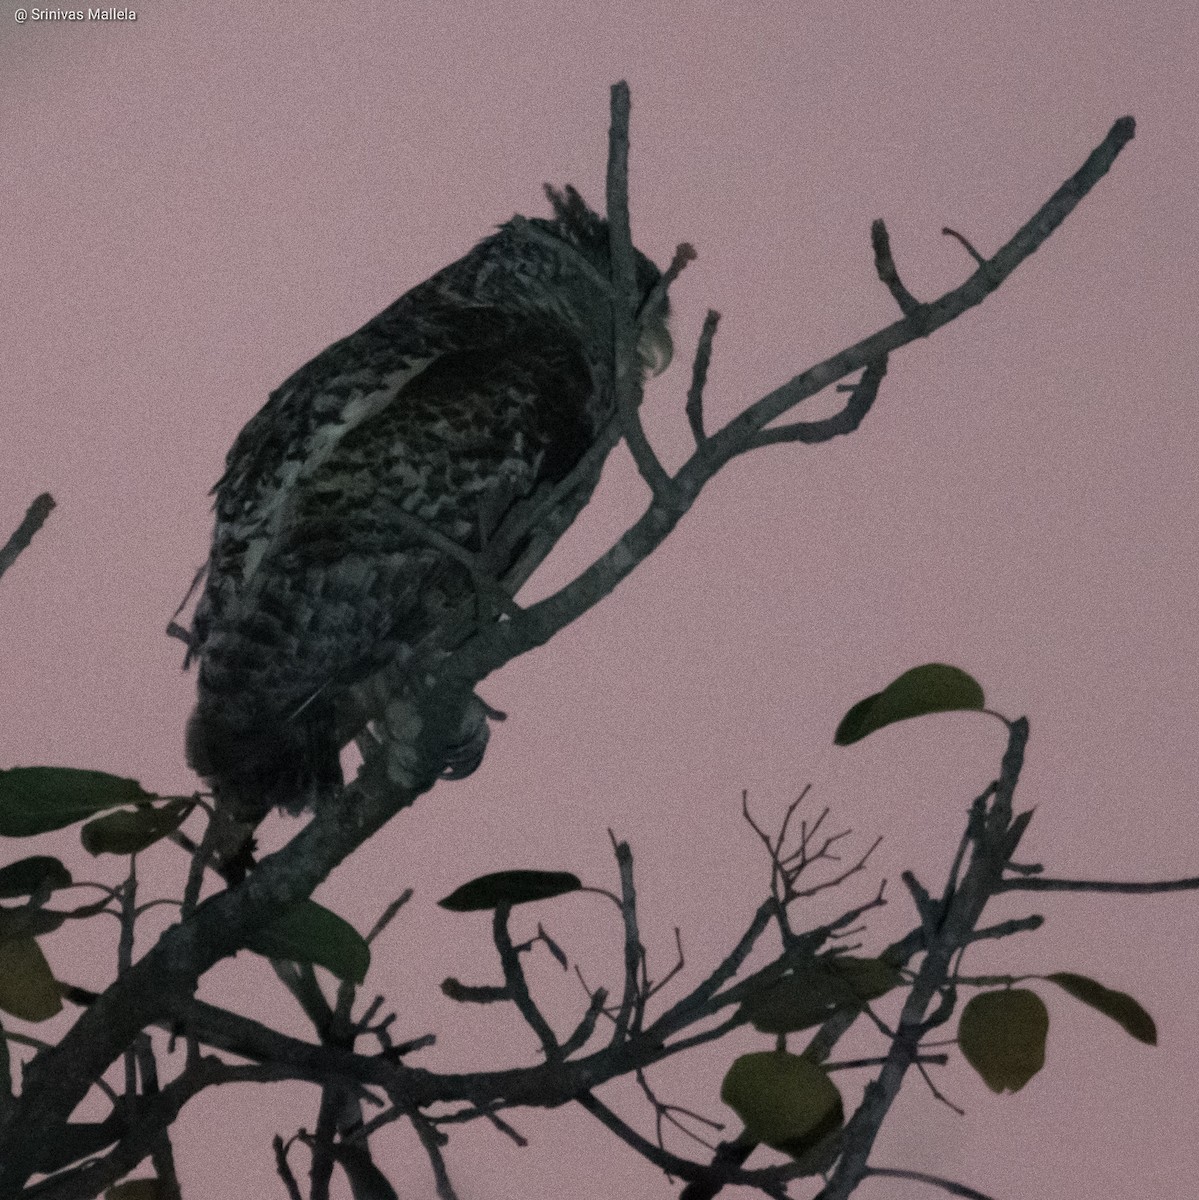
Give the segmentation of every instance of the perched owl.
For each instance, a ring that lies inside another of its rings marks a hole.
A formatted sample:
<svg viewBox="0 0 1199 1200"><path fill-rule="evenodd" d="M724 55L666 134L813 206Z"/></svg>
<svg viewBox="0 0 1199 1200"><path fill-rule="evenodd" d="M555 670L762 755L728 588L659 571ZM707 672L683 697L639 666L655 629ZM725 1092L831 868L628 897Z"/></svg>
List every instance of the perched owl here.
<svg viewBox="0 0 1199 1200"><path fill-rule="evenodd" d="M612 309L607 225L569 186L561 193L547 186L554 219L513 218L461 259L414 288L354 333L329 347L283 383L237 437L215 490L215 532L188 651L199 660L197 704L187 729L188 762L243 819L258 820L275 804L297 813L341 786L340 749L362 731L366 712L438 643L440 617L477 593L478 579L438 536L477 556L515 503L568 475L613 416ZM646 373L663 370L671 354L665 298L642 320L638 351ZM459 777L478 766L487 738L486 708L481 705L443 769ZM646 256L635 253L636 284L644 302L661 276ZM497 577L512 563L491 564Z"/></svg>

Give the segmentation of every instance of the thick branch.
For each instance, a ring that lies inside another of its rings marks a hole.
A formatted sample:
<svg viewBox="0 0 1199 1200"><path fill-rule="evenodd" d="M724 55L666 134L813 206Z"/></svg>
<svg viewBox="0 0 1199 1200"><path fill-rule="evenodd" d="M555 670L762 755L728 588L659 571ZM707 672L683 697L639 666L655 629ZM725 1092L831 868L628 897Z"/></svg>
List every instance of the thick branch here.
<svg viewBox="0 0 1199 1200"><path fill-rule="evenodd" d="M22 1184L51 1149L59 1128L109 1065L145 1027L166 1016L193 994L200 976L216 962L238 950L250 932L309 895L332 868L416 796L416 791L405 793L387 783L381 755L365 764L357 782L346 790L337 805L326 806L285 848L263 859L240 887L220 893L199 906L191 918L168 929L156 945L126 972L83 1013L57 1046L37 1055L26 1070L25 1088L0 1128L0 1143L7 1149L0 1167L0 1196L16 1195Z"/></svg>
<svg viewBox="0 0 1199 1200"><path fill-rule="evenodd" d="M65 1171L21 1192L4 1190L0 1195L21 1196L30 1200L91 1200L110 1184L120 1179L152 1153L164 1130L173 1123L187 1100L208 1087L224 1083L255 1082L285 1079L287 1074L261 1065L246 1066L226 1065L213 1057L200 1060L179 1077L156 1094L139 1098L136 1120L129 1123L128 1132L108 1154L83 1166ZM6 1151L11 1151L14 1142L5 1140Z"/></svg>

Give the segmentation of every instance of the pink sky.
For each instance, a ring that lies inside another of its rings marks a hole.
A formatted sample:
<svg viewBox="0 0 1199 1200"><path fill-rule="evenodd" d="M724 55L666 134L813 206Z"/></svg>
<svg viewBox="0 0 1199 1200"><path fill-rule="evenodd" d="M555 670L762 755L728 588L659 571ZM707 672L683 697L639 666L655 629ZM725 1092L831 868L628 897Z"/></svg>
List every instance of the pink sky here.
<svg viewBox="0 0 1199 1200"><path fill-rule="evenodd" d="M872 877L846 884L836 903L861 903L884 872L893 882L866 944L876 950L914 920L897 872L939 887L969 801L998 769L1001 728L965 714L924 719L839 750L831 734L848 705L917 662L949 660L976 674L994 706L1033 725L1017 806L1038 808L1021 855L1059 876L1152 879L1199 873L1197 497L1199 15L1183 3L838 4L486 3L145 5L133 23L16 23L10 0L0 13L0 129L3 137L0 541L44 488L59 505L32 548L0 584L0 765L55 763L131 774L162 793L194 789L181 744L195 683L163 628L207 551L211 488L233 436L285 376L514 213L543 214L542 181L573 182L596 204L602 199L609 84L627 77L633 90L632 206L637 243L663 265L682 239L700 251L674 291L676 364L648 393L646 425L668 464L688 452L683 397L705 308L724 313L709 384L710 419L727 417L783 380L899 315L873 273L868 223L884 216L906 285L925 299L961 282L973 266L943 224L993 253L1127 112L1138 135L1091 197L998 294L932 339L895 355L876 407L859 433L826 446L776 448L735 464L708 490L659 554L564 636L485 683L485 698L510 714L474 778L438 787L334 874L317 895L365 930L389 898L411 885L417 895L378 948L369 984L398 1009L397 1036L439 1033L422 1066L461 1070L535 1061L532 1034L494 1009L464 1011L437 992L441 978L497 979L484 920L443 913L434 901L475 874L512 865L565 869L614 887L608 827L633 843L651 968L667 969L680 925L692 983L732 944L764 892L767 862L738 814L741 788L769 825L806 783L860 848L884 834ZM937 1076L960 1119L911 1079L875 1153L877 1163L945 1173L998 1197L1193 1197L1199 1157L1193 1098L1199 1059L1199 897L1032 897L988 915L1046 914L1046 929L971 954L973 972L1077 970L1135 994L1158 1019L1156 1050L1046 988L1052 1023L1047 1067L1019 1096L994 1097L959 1059ZM448 1160L463 1199L577 1195L652 1198L678 1193L585 1112L513 1113L532 1146L522 1152L482 1123L454 1133ZM315 1092L302 1088L212 1092L186 1108L176 1139L185 1196L281 1196L268 1139L315 1121ZM641 485L623 458L533 591L566 580L641 511ZM593 983L616 980L620 933L596 898L570 898L536 911ZM716 1092L730 1058L767 1041L752 1032L654 1075L664 1098L736 1124ZM201 994L304 1031L264 961L243 955L207 976ZM113 929L88 926L46 940L57 974L95 987L111 977ZM394 1125L376 1151L403 1196L434 1194L414 1139ZM583 1008L577 984L547 960L534 975L562 1026ZM72 837L44 840L83 877L116 879L117 862L88 862ZM646 1131L652 1115L633 1089L608 1088L606 1099ZM164 888L180 855L168 846L144 857ZM895 1200L935 1193L888 1181L860 1193ZM44 849L29 842L0 851L0 861Z"/></svg>

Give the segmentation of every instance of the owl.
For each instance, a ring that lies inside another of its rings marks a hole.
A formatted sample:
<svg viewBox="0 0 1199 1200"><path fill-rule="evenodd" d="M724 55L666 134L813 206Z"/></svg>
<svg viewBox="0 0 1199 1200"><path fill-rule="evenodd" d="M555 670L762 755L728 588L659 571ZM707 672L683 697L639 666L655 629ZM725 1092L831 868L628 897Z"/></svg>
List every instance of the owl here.
<svg viewBox="0 0 1199 1200"><path fill-rule="evenodd" d="M496 579L515 562L522 546L503 547L497 562L492 538L514 506L566 478L614 416L613 319L607 225L572 188L547 188L553 219L517 217L287 378L237 436L215 492L215 525L204 588L196 608L187 660L198 659L198 699L187 729L187 759L225 807L254 822L277 805L296 814L336 794L342 783L340 753L420 665L446 650L448 614L474 609L478 621L495 620L495 610L480 599L479 560ZM665 369L671 354L667 301L660 291L639 325L638 353L645 376ZM488 738L487 709L479 701L443 765L443 775L462 778L479 764ZM644 306L661 275L649 258L635 251L635 282Z"/></svg>

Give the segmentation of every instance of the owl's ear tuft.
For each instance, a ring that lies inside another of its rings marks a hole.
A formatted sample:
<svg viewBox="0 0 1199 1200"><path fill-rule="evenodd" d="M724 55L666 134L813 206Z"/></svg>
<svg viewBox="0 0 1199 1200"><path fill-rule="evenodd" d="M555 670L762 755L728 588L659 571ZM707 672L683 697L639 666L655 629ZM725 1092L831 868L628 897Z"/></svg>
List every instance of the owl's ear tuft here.
<svg viewBox="0 0 1199 1200"><path fill-rule="evenodd" d="M576 241L584 243L602 238L606 241L605 224L600 216L589 207L575 188L567 183L560 191L547 182L544 189L554 212L554 219L564 234Z"/></svg>

